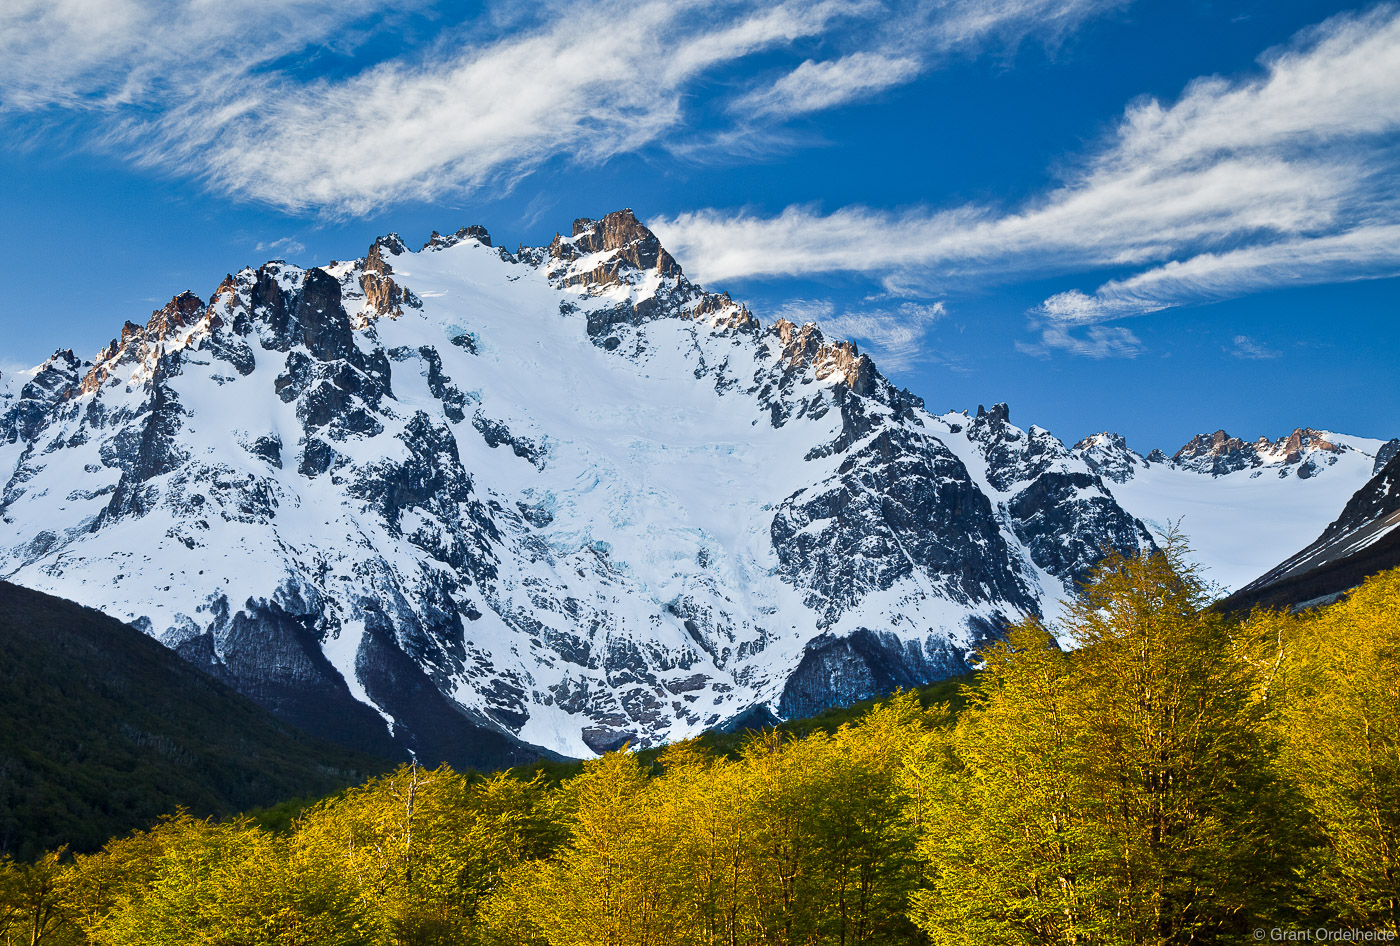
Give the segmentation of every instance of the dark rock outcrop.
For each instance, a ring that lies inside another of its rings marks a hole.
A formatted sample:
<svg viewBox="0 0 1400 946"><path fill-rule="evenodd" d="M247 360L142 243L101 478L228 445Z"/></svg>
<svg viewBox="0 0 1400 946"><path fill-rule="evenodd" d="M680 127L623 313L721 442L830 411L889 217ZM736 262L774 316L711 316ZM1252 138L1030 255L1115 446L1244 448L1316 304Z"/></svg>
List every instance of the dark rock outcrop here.
<svg viewBox="0 0 1400 946"><path fill-rule="evenodd" d="M797 669L789 677L779 701L779 714L788 719L809 717L831 706L849 706L863 700L885 696L899 689L907 689L968 672L967 654L947 645L946 641L931 641L928 648L862 628L845 637L821 636L810 642Z"/></svg>
<svg viewBox="0 0 1400 946"><path fill-rule="evenodd" d="M806 603L819 614L819 627L828 627L866 596L919 573L931 576L955 600L971 605L996 602L1030 613L1038 609L1030 590L1011 567L1012 557L988 498L975 486L962 462L938 441L895 428L882 430L860 448L850 452L832 478L788 497L775 512L770 532L781 570L789 582L804 590Z"/></svg>
<svg viewBox="0 0 1400 946"><path fill-rule="evenodd" d="M1373 475L1379 473L1396 455L1400 455L1400 437L1384 443L1377 452L1373 467Z"/></svg>

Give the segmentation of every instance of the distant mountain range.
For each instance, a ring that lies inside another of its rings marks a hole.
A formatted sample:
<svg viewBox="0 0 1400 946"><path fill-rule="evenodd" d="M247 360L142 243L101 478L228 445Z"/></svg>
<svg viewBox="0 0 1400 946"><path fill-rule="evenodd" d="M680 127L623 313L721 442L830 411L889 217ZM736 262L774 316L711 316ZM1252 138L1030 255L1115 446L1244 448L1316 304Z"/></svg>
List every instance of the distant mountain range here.
<svg viewBox="0 0 1400 946"><path fill-rule="evenodd" d="M377 240L363 258L305 270L278 260L228 276L207 301L185 292L87 361L66 350L33 371L0 380L0 577L98 608L136 626L285 719L340 743L481 767L524 761L543 749L574 756L677 739L757 712L793 716L965 671L976 648L1020 615L1053 616L1105 551L1151 548L1154 530L1180 520L1214 580L1236 589L1314 538L1372 473L1383 443L1303 428L1276 442L1200 436L1173 456L1137 454L1109 433L1067 447L1044 428L1013 426L1006 405L940 414L889 382L856 346L784 320L765 326L740 303L697 286L629 210L577 222L546 246L501 250L480 226L433 237L416 252L394 234Z"/></svg>
<svg viewBox="0 0 1400 946"><path fill-rule="evenodd" d="M1245 442L1222 431L1197 436L1170 457L1157 450L1144 456L1130 449L1120 436L1105 433L1092 436L1075 445L1074 452L1109 483L1113 495L1126 510L1158 532L1178 523L1193 545L1195 558L1205 567L1206 577L1225 591L1234 591L1265 573L1284 556L1310 543L1400 445L1400 440L1385 442L1299 427L1286 437Z"/></svg>
<svg viewBox="0 0 1400 946"><path fill-rule="evenodd" d="M1329 603L1380 571L1400 566L1400 453L1390 448L1377 459L1384 464L1349 500L1338 517L1313 542L1216 605L1225 611L1239 611L1255 607L1282 607L1303 608Z"/></svg>

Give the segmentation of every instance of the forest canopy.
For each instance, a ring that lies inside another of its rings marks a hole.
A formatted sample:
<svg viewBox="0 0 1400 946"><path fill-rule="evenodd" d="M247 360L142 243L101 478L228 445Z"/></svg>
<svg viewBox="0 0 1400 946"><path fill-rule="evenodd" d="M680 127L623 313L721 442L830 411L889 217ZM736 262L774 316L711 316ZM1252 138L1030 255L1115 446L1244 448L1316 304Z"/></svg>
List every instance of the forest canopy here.
<svg viewBox="0 0 1400 946"><path fill-rule="evenodd" d="M1056 628L1026 620L983 653L981 671L955 708L898 695L832 732L754 734L732 752L682 742L656 754L610 752L562 781L519 771L488 778L409 765L311 805L285 826L266 827L250 819L200 820L178 813L86 856L54 851L35 862L0 862L0 933L7 943L182 944L516 944L520 946L668 946L672 944L1163 944L1232 942L1258 938L1254 931L1337 927L1400 934L1400 570L1378 575L1337 604L1299 614L1257 612L1240 621L1210 611L1207 590L1174 543L1148 556L1105 560Z"/></svg>

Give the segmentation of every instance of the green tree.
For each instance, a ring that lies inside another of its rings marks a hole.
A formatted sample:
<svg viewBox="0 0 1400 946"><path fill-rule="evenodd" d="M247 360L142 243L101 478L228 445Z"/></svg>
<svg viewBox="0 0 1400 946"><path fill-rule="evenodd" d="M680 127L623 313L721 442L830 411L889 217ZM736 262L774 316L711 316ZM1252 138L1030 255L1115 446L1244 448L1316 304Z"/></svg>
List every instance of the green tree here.
<svg viewBox="0 0 1400 946"><path fill-rule="evenodd" d="M0 855L0 936L4 937L5 946L15 945L38 946L68 941L76 930L64 896L62 858L62 849L43 855L33 863L16 862Z"/></svg>
<svg viewBox="0 0 1400 946"><path fill-rule="evenodd" d="M1303 838L1289 784L1278 777L1256 673L1222 618L1202 610L1209 596L1177 539L1169 537L1164 549L1134 558L1108 556L1078 598L1067 605L1059 634L1078 646L1071 654L1060 653L1049 634L1034 621L1021 626L987 653L983 681L954 733L950 763L938 775L940 804L928 820L923 851L931 867L931 889L917 900L915 917L936 942L956 942L961 936L996 943L1086 943L1163 944L1211 941L1236 936L1261 921L1285 919Z"/></svg>
<svg viewBox="0 0 1400 946"><path fill-rule="evenodd" d="M1373 577L1341 602L1297 616L1257 612L1248 623L1255 636L1280 655L1274 701L1278 709L1276 721L1284 741L1283 766L1295 780L1325 840L1306 874L1311 891L1337 918L1353 924L1400 933L1400 572L1400 568Z"/></svg>

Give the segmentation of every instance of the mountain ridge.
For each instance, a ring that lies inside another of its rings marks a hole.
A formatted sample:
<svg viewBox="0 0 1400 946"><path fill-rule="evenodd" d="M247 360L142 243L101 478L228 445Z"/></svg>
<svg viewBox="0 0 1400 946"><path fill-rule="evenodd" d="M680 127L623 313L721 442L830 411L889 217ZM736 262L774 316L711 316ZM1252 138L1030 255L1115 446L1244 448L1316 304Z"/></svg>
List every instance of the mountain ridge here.
<svg viewBox="0 0 1400 946"><path fill-rule="evenodd" d="M793 711L867 698L891 681L925 681L966 671L974 649L1020 615L1053 615L1105 548L1150 548L1152 535L1083 457L1043 429L1012 426L1007 408L932 415L918 397L891 384L857 346L782 320L767 328L730 296L698 288L630 211L576 220L570 236L507 253L480 226L432 237L415 253L395 234L377 239L363 258L306 270L276 260L226 277L207 304L186 292L138 326L129 323L91 365L56 355L22 384L0 382L0 576L102 605L281 714L354 745L379 731L426 758L456 749L478 767L513 763L539 746L573 756L676 739L763 707Z"/></svg>

